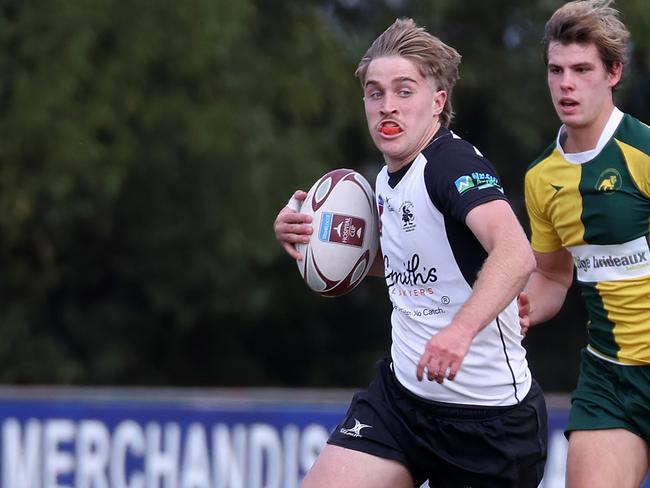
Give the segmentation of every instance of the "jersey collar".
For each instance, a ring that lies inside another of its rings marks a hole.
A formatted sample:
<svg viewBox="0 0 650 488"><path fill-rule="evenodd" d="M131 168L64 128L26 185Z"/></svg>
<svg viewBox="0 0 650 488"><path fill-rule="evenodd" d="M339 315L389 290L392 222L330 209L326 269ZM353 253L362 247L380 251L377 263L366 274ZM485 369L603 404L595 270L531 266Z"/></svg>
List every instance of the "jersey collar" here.
<svg viewBox="0 0 650 488"><path fill-rule="evenodd" d="M556 141L556 149L566 161L575 164L582 164L595 158L601 151L614 134L624 115L618 108L614 107L609 119L601 134L596 147L587 151L576 153L565 153L560 142L566 138L566 127L564 124L560 127Z"/></svg>

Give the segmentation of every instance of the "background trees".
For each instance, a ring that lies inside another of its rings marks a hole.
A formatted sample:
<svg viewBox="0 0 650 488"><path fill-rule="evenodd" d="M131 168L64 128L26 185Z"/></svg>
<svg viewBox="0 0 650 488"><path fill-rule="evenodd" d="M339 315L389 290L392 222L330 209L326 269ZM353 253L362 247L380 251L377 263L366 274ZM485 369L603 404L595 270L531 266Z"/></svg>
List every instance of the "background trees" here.
<svg viewBox="0 0 650 488"><path fill-rule="evenodd" d="M272 220L295 188L305 188L331 167L353 167L372 180L381 162L366 132L358 81L352 76L358 60L372 40L398 16L410 16L462 52L463 64L455 96L456 120L452 129L475 144L497 165L510 197L524 224L522 184L525 167L552 139L558 126L547 96L539 43L543 23L559 1L485 0L479 4L453 1L375 0L266 1L260 0L122 1L8 0L0 3L0 260L0 383L347 386L365 385L376 358L389 352L388 302L381 280L367 280L352 294L336 300L321 299L307 290L292 263L272 238ZM547 390L567 390L573 387L579 347L583 344L585 317L574 290L560 317L526 339L533 369ZM619 107L649 121L650 9L643 0L620 0L619 5L635 39L627 80L618 98Z"/></svg>

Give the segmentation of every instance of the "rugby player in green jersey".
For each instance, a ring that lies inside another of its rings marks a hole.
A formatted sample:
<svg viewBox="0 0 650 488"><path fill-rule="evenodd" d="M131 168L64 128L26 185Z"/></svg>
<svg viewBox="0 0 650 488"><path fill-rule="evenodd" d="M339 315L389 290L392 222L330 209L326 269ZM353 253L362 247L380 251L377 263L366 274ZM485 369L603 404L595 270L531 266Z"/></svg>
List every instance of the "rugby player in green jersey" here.
<svg viewBox="0 0 650 488"><path fill-rule="evenodd" d="M567 464L567 488L638 488L646 477L650 464L650 253L648 245L650 206L650 127L615 108L613 93L621 79L630 34L609 0L586 0L567 3L555 12L545 26L543 44L549 90L554 107L562 123L557 138L527 170L525 181L526 204L531 224L531 241L538 265L519 300L522 330L551 318L560 310L573 278L573 266L589 314L588 345L582 352L579 380L574 394L566 434L569 440Z"/></svg>

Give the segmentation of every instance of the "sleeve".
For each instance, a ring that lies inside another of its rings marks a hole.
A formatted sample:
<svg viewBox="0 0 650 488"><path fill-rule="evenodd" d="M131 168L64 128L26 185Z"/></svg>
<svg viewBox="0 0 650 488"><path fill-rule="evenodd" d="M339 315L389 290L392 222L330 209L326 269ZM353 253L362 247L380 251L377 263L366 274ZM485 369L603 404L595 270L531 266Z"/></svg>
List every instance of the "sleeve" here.
<svg viewBox="0 0 650 488"><path fill-rule="evenodd" d="M636 186L643 194L646 198L650 198L650 155L621 142L618 142L620 148L623 154L629 171Z"/></svg>
<svg viewBox="0 0 650 488"><path fill-rule="evenodd" d="M531 233L531 247L538 252L553 252L563 247L561 240L548 216L545 213L541 204L534 178L529 171L526 175L524 184L526 208L530 223Z"/></svg>
<svg viewBox="0 0 650 488"><path fill-rule="evenodd" d="M494 166L467 142L461 140L448 147L442 148L434 161L428 161L424 174L426 186L432 202L443 214L450 215L457 220L464 223L467 215L472 209L484 203L498 199L507 200L500 182L499 176Z"/></svg>
<svg viewBox="0 0 650 488"><path fill-rule="evenodd" d="M650 198L650 126L626 114L620 125L626 127L622 134L615 134L617 144L622 153L629 172L635 184L639 190L646 198Z"/></svg>

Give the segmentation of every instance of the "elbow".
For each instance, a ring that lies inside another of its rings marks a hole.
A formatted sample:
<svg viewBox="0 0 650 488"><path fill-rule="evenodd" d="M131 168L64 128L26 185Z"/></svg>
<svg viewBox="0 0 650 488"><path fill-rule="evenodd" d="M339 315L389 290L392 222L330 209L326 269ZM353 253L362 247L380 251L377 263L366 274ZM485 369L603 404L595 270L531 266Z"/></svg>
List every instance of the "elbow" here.
<svg viewBox="0 0 650 488"><path fill-rule="evenodd" d="M536 270L536 260L533 251L528 245L523 255L522 263L520 268L525 279L527 280L530 275Z"/></svg>

